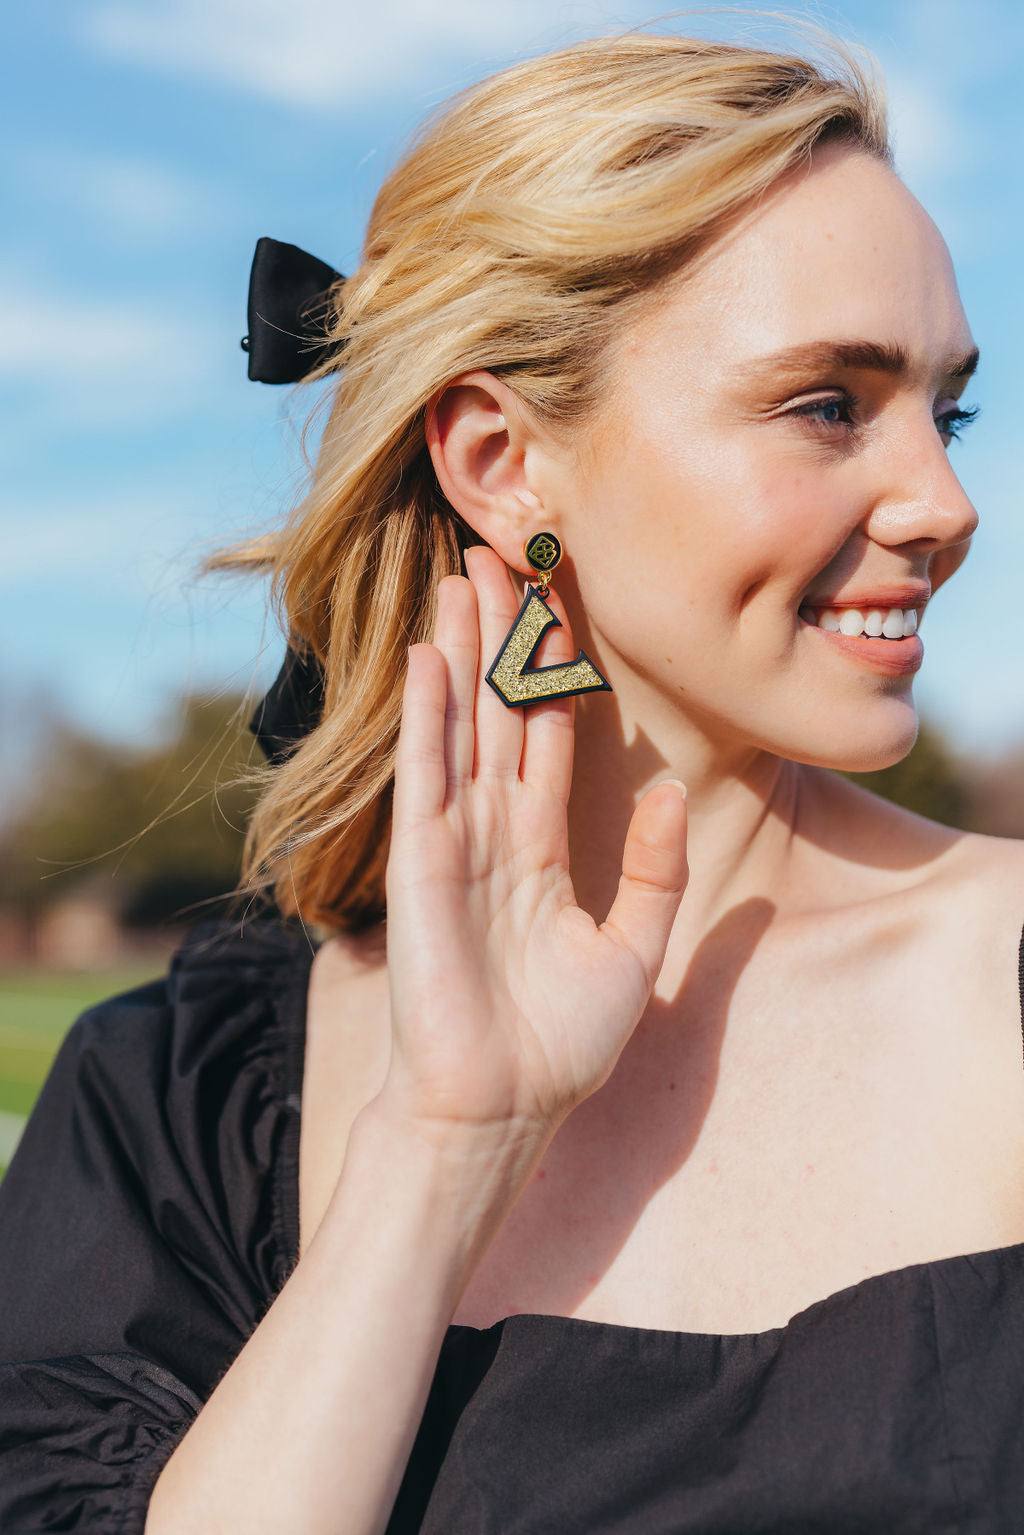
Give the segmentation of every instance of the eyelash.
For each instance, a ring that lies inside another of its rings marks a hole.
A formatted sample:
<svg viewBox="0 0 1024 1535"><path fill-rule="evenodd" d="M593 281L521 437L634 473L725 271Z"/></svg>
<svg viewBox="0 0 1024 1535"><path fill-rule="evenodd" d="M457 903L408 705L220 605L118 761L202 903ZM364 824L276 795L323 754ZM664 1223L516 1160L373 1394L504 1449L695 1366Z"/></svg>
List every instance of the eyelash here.
<svg viewBox="0 0 1024 1535"><path fill-rule="evenodd" d="M944 424L939 431L948 431L952 440L959 440L961 430L970 425L980 413L980 406L964 409L957 407L941 413L935 420L937 425ZM796 408L790 413L811 420L814 412L837 406L845 408L849 414L856 410L857 402L853 396L844 393L829 399L813 401ZM833 421L819 423L823 425L845 425L856 428L857 423L851 420L846 422Z"/></svg>

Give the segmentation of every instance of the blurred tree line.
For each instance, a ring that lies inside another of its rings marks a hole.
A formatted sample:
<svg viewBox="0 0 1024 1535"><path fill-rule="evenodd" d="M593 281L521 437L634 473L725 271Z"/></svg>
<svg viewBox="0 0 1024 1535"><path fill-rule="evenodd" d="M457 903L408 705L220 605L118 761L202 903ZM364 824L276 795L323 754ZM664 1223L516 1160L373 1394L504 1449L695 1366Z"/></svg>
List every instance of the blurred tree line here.
<svg viewBox="0 0 1024 1535"><path fill-rule="evenodd" d="M85 889L114 903L119 921L128 929L143 930L190 921L218 910L235 889L247 815L254 799L253 769L262 759L246 727L249 710L240 697L198 695L182 697L164 740L139 751L95 738L64 724L51 725L45 748L39 752L32 785L0 828L0 908L36 922L51 905ZM932 819L968 830L1024 839L1024 743L994 759L979 761L958 757L935 728L923 723L916 745L904 761L876 773L846 775L875 792Z"/></svg>
<svg viewBox="0 0 1024 1535"><path fill-rule="evenodd" d="M66 723L54 722L36 753L34 777L0 827L0 905L34 922L51 906L82 890L114 907L120 921L130 929L147 929L199 919L223 906L237 884L246 820L255 796L253 769L263 760L245 725L249 712L241 697L194 694L180 698L163 739L138 751L89 735Z"/></svg>

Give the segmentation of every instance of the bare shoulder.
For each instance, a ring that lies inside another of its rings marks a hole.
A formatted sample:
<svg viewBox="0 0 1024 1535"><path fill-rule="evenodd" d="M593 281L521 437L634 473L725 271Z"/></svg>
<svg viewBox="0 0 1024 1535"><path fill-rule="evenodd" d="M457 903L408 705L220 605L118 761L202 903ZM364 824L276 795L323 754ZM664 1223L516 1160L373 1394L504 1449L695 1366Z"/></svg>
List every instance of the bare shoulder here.
<svg viewBox="0 0 1024 1535"><path fill-rule="evenodd" d="M934 880L932 910L934 961L946 977L949 999L960 998L961 1016L969 1020L969 1033L978 1046L987 1038L993 1050L993 1059L1016 1082L1020 1076L1022 1017L1022 932L1024 928L1024 841L973 834L964 834Z"/></svg>
<svg viewBox="0 0 1024 1535"><path fill-rule="evenodd" d="M1024 840L966 833L945 876L949 889L951 906L960 911L960 920L966 925L982 954L988 953L994 962L1004 969L1007 950L1019 955L1024 927Z"/></svg>
<svg viewBox="0 0 1024 1535"><path fill-rule="evenodd" d="M974 898L1012 898L1014 892L1024 893L1024 840L983 835L944 825L889 801L856 782L833 773L819 773L813 778L814 790L829 821L837 848L888 871L905 872L912 884L934 879L951 887L960 886Z"/></svg>
<svg viewBox="0 0 1024 1535"><path fill-rule="evenodd" d="M961 833L951 855L937 873L941 888L953 907L958 908L962 919L975 927L1007 928L1019 937L1024 918L1024 840L971 833Z"/></svg>
<svg viewBox="0 0 1024 1535"><path fill-rule="evenodd" d="M998 1027L1020 1032L1019 955L1024 917L1024 841L968 832L938 823L880 798L857 783L830 774L814 783L828 822L832 851L843 860L850 890L867 892L868 903L893 938L906 937L908 956L940 981L951 1002L956 995L976 1019L995 1019Z"/></svg>
<svg viewBox="0 0 1024 1535"><path fill-rule="evenodd" d="M307 1004L306 1044L302 1096L299 1162L300 1253L304 1252L324 1213L341 1172L351 1127L360 1110L376 1095L384 1079L390 1055L390 1015L384 925L362 935L337 935L320 947L312 967Z"/></svg>
<svg viewBox="0 0 1024 1535"><path fill-rule="evenodd" d="M828 825L828 841L841 856L849 856L853 861L896 874L905 871L911 878L926 877L950 859L970 835L907 809L868 789L864 784L827 770L810 770L804 777L814 801L810 814Z"/></svg>
<svg viewBox="0 0 1024 1535"><path fill-rule="evenodd" d="M964 855L972 870L973 876L993 880L997 887L1024 897L1024 839L998 837L971 833L964 835Z"/></svg>

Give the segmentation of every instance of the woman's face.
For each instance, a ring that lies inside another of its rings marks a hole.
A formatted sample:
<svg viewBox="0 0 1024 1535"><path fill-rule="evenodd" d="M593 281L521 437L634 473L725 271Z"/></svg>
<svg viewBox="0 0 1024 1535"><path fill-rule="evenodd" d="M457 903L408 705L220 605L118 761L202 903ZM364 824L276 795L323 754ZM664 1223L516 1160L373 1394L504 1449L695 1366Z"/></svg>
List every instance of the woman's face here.
<svg viewBox="0 0 1024 1535"><path fill-rule="evenodd" d="M916 727L910 689L922 657L921 638L857 637L817 626L823 608L835 610L846 632L879 610L890 634L903 633L891 610L924 615L929 598L963 562L977 518L948 458L951 418L966 381L973 344L944 242L928 216L892 171L861 152L827 145L698 265L666 283L614 342L603 403L583 431L576 469L539 488L545 505L556 510L597 654L623 709L641 721L655 703L680 707L720 747L758 746L797 760L866 771L899 759L912 743Z"/></svg>

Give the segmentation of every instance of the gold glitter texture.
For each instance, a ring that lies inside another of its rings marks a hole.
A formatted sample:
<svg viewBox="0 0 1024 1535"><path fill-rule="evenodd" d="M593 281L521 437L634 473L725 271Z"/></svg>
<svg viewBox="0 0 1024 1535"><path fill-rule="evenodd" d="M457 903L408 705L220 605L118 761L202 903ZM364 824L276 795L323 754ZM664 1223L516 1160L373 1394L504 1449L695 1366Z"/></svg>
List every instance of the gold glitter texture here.
<svg viewBox="0 0 1024 1535"><path fill-rule="evenodd" d="M548 628L560 621L543 599L531 588L498 654L486 675L486 680L509 707L598 690L611 690L610 686L581 649L573 662L527 669L531 658Z"/></svg>

